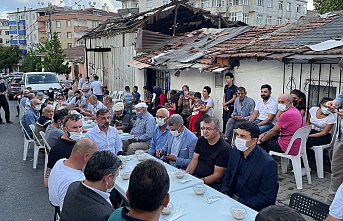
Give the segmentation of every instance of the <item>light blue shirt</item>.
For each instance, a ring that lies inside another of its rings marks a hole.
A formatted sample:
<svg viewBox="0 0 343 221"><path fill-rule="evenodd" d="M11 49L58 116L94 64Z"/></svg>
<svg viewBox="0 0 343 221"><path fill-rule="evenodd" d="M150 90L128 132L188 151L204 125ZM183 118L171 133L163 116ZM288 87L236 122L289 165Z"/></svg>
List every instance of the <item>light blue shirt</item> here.
<svg viewBox="0 0 343 221"><path fill-rule="evenodd" d="M253 99L249 97L245 96L245 97L243 101L244 102L240 102L239 97L236 98L234 104L234 110L232 114L235 115L242 117L246 120L249 120L250 117L253 112L255 107L255 103Z"/></svg>
<svg viewBox="0 0 343 221"><path fill-rule="evenodd" d="M152 115L148 112L146 112L142 117L142 118L137 117L136 121L135 122L131 131L131 133L137 141L148 142L150 145L150 142L153 136L154 129L156 124L155 120Z"/></svg>
<svg viewBox="0 0 343 221"><path fill-rule="evenodd" d="M173 139L171 149L171 155L178 156L179 153L181 148L181 144L180 146L184 133L185 130L183 130L181 134L179 136L175 137L173 137ZM169 161L170 165L174 166L175 168L176 166L176 161Z"/></svg>
<svg viewBox="0 0 343 221"><path fill-rule="evenodd" d="M31 124L35 125L39 118L39 111L35 111L31 108L27 110L22 117L22 119L21 119L23 127L24 127L31 139L33 138L33 134L29 126Z"/></svg>
<svg viewBox="0 0 343 221"><path fill-rule="evenodd" d="M158 125L157 124L154 130L153 135L153 136L151 140L150 149L149 147L148 153L151 153L156 154L156 152L158 149L162 149L167 142L167 140L168 134L170 130L168 126L166 128L164 132L163 133Z"/></svg>

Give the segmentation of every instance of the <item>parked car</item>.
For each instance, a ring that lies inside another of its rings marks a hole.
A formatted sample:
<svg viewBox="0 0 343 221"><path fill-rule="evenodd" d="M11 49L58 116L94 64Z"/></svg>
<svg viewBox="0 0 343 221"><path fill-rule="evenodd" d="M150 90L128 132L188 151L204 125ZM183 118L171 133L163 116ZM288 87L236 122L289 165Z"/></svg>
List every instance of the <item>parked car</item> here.
<svg viewBox="0 0 343 221"><path fill-rule="evenodd" d="M33 91L39 92L40 91L46 94L47 94L50 87L53 88L61 89L62 88L58 80L57 74L52 72L27 72L29 73L24 73L22 77L22 87L27 88L27 87L31 87Z"/></svg>
<svg viewBox="0 0 343 221"><path fill-rule="evenodd" d="M8 97L11 101L15 95L21 91L21 86L20 82L22 81L22 77L14 77L10 83L9 83L7 88L8 90Z"/></svg>

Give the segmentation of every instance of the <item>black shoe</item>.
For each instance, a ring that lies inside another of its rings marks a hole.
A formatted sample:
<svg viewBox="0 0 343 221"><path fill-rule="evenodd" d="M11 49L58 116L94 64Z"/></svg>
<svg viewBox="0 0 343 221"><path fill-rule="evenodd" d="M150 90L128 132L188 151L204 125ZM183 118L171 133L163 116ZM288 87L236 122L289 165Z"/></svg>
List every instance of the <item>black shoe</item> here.
<svg viewBox="0 0 343 221"><path fill-rule="evenodd" d="M12 121L8 121L5 123L9 124L13 124L13 122Z"/></svg>
<svg viewBox="0 0 343 221"><path fill-rule="evenodd" d="M0 124L1 126L1 124L5 124L5 123L1 121Z"/></svg>

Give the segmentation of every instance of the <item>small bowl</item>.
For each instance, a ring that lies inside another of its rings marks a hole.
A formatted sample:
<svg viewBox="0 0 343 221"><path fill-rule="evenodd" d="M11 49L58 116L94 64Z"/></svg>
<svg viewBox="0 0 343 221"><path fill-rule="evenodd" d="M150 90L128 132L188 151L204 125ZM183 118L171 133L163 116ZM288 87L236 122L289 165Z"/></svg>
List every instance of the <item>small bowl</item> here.
<svg viewBox="0 0 343 221"><path fill-rule="evenodd" d="M243 220L247 212L246 209L240 206L232 206L230 210L231 214L232 215L234 219L239 220Z"/></svg>
<svg viewBox="0 0 343 221"><path fill-rule="evenodd" d="M197 195L203 195L206 191L207 190L205 185L197 185L193 187L194 193Z"/></svg>
<svg viewBox="0 0 343 221"><path fill-rule="evenodd" d="M182 179L185 175L186 172L183 170L179 169L175 171L175 177L179 179Z"/></svg>
<svg viewBox="0 0 343 221"><path fill-rule="evenodd" d="M138 160L141 161L142 161L146 160L146 156L145 153L139 153L137 156Z"/></svg>
<svg viewBox="0 0 343 221"><path fill-rule="evenodd" d="M169 215L173 210L173 204L172 203L168 203L167 207L164 207L161 213L163 215Z"/></svg>
<svg viewBox="0 0 343 221"><path fill-rule="evenodd" d="M144 150L136 150L135 153L136 156L142 153L145 153Z"/></svg>
<svg viewBox="0 0 343 221"><path fill-rule="evenodd" d="M128 159L127 156L121 155L120 154L119 158L123 163L124 164L127 160Z"/></svg>
<svg viewBox="0 0 343 221"><path fill-rule="evenodd" d="M121 176L123 180L129 180L131 173L131 171L127 171L122 173L121 172Z"/></svg>

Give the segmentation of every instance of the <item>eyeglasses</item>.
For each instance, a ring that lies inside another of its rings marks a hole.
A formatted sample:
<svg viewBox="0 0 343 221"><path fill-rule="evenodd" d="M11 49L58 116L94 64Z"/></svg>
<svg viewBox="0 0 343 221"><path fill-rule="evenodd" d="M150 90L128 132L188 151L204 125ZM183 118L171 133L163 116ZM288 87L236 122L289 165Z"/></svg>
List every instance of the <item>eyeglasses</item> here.
<svg viewBox="0 0 343 221"><path fill-rule="evenodd" d="M205 131L209 131L217 129L218 128L209 128L201 127L200 129L204 131L207 130Z"/></svg>
<svg viewBox="0 0 343 221"><path fill-rule="evenodd" d="M71 114L67 116L65 120L66 123L68 120L77 121L81 119L83 117L79 114Z"/></svg>

